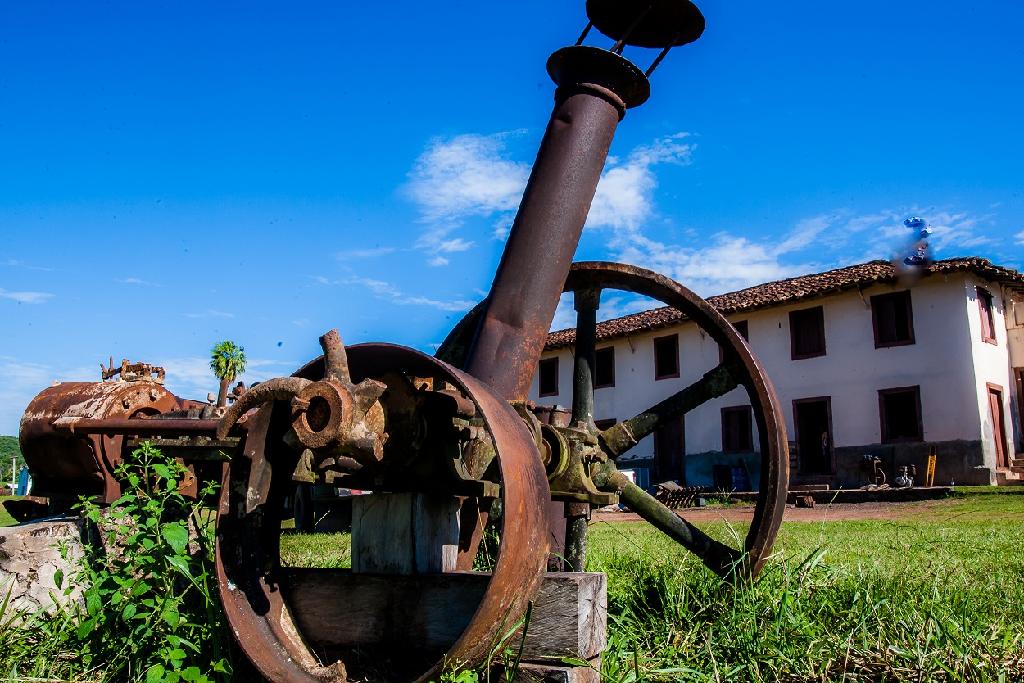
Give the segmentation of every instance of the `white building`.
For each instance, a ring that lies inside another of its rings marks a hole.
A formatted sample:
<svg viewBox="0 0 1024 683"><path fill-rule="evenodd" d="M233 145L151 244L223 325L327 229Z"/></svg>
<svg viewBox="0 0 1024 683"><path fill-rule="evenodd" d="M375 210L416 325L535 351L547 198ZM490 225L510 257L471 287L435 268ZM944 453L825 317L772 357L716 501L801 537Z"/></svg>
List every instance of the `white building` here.
<svg viewBox="0 0 1024 683"><path fill-rule="evenodd" d="M708 299L744 334L772 380L783 408L791 451L792 484L826 483L834 487L857 487L868 482L862 463L864 453L880 456L890 480L899 465L916 464L921 481L930 447L937 453L936 484L997 484L1019 481L1024 461L1015 459L1016 445L1021 443L1021 383L1024 376L1024 302L1013 315L1015 293L1024 291L1024 275L980 258L958 258L935 262L915 284L899 283L889 262L877 261L760 285ZM720 361L718 345L675 309L665 307L599 323L594 416L600 426L626 419L691 384ZM757 437L745 390L740 388L699 407L643 441L620 462L624 466L649 469L651 481L677 480L688 485L727 485L737 471L745 471L757 487ZM551 333L531 390L531 399L539 404L571 406L573 329Z"/></svg>

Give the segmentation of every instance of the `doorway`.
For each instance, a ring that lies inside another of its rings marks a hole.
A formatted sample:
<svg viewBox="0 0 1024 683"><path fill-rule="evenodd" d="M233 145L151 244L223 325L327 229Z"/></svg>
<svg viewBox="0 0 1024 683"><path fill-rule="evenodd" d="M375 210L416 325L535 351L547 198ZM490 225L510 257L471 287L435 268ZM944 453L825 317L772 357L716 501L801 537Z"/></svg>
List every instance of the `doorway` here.
<svg viewBox="0 0 1024 683"><path fill-rule="evenodd" d="M654 437L655 454L654 471L654 483L672 480L678 481L682 485L686 486L685 467L685 432L683 415L671 420L656 431Z"/></svg>
<svg viewBox="0 0 1024 683"><path fill-rule="evenodd" d="M830 396L794 400L794 423L800 474L830 474L832 470L832 449L833 445L831 419Z"/></svg>
<svg viewBox="0 0 1024 683"><path fill-rule="evenodd" d="M1008 445L1006 437L1002 387L989 383L987 385L990 416L993 427L993 434L995 445L997 467L1008 467Z"/></svg>

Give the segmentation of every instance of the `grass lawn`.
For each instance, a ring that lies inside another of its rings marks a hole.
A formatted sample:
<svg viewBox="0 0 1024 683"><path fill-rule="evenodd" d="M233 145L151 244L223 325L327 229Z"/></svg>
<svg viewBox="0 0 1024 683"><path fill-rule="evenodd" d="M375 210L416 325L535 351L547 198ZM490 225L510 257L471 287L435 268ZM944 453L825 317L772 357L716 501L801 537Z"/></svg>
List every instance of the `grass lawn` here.
<svg viewBox="0 0 1024 683"><path fill-rule="evenodd" d="M603 662L607 680L624 681L630 674L652 680L1022 680L1024 668L1024 495L966 493L950 500L899 506L889 520L785 522L776 546L777 554L754 586L734 591L725 589L680 548L643 523L595 524L592 529L589 569L608 572L610 647ZM736 532L723 524L711 524L704 527L719 538Z"/></svg>
<svg viewBox="0 0 1024 683"><path fill-rule="evenodd" d="M9 515L1 503L0 506L0 527L13 525L17 523L15 519ZM13 496L0 496L0 503L6 500L17 498Z"/></svg>
<svg viewBox="0 0 1024 683"><path fill-rule="evenodd" d="M867 681L914 680L1024 681L1024 486L1016 489L959 489L951 499L881 507L867 519L828 519L834 510L818 505L819 520L784 522L774 556L755 584L732 589L705 570L693 557L644 522L595 520L591 527L588 570L608 573L609 643L602 660L602 683L631 683L638 681ZM302 534L286 531L282 539L282 559L292 566L341 567L350 566L350 537L346 534ZM743 534L743 526L711 521L700 526L720 539ZM0 515L0 524L14 521Z"/></svg>
<svg viewBox="0 0 1024 683"><path fill-rule="evenodd" d="M960 492L952 499L891 507L885 519L784 523L775 555L755 585L734 590L724 586L683 549L643 522L593 523L588 569L609 575L609 646L603 658L602 681L735 681L1024 680L1024 496L986 490ZM281 545L286 562L302 566L348 566L349 540L344 534L286 535ZM719 523L701 525L713 535L726 537L744 530Z"/></svg>

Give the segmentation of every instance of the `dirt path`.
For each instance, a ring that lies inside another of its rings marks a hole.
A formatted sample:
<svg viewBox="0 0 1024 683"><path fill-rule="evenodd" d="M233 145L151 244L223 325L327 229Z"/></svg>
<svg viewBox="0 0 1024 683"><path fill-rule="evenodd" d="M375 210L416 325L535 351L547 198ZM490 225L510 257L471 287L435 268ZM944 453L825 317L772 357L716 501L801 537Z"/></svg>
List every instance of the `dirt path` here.
<svg viewBox="0 0 1024 683"><path fill-rule="evenodd" d="M813 508L797 508L790 506L785 509L784 521L807 522L866 520L888 520L899 519L910 514L918 515L941 505L942 501L924 501L904 503L875 503L818 505ZM732 506L725 508L695 508L677 511L687 520L693 522L708 522L722 520L733 522L749 521L753 512L753 506ZM645 521L634 513L628 512L595 512L594 520L612 522L622 522Z"/></svg>

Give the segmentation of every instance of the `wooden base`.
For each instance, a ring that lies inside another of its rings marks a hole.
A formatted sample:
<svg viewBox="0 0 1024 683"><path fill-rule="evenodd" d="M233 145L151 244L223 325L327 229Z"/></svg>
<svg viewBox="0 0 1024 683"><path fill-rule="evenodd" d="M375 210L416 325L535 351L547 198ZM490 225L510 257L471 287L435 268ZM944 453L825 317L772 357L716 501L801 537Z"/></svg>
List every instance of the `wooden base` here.
<svg viewBox="0 0 1024 683"><path fill-rule="evenodd" d="M280 583L296 625L313 649L326 653L366 647L391 649L398 652L420 651L426 654L441 654L455 642L476 609L489 579L486 573L458 572L423 575L386 575L358 574L347 570L283 569ZM550 661L570 657L589 660L599 655L606 645L607 579L603 573L547 573L541 583L527 627L522 659L526 661Z"/></svg>
<svg viewBox="0 0 1024 683"><path fill-rule="evenodd" d="M600 656L590 662L590 667L579 667L559 666L536 663L527 663L521 664L513 679L513 683L601 683L600 668ZM505 680L500 677L496 680Z"/></svg>

